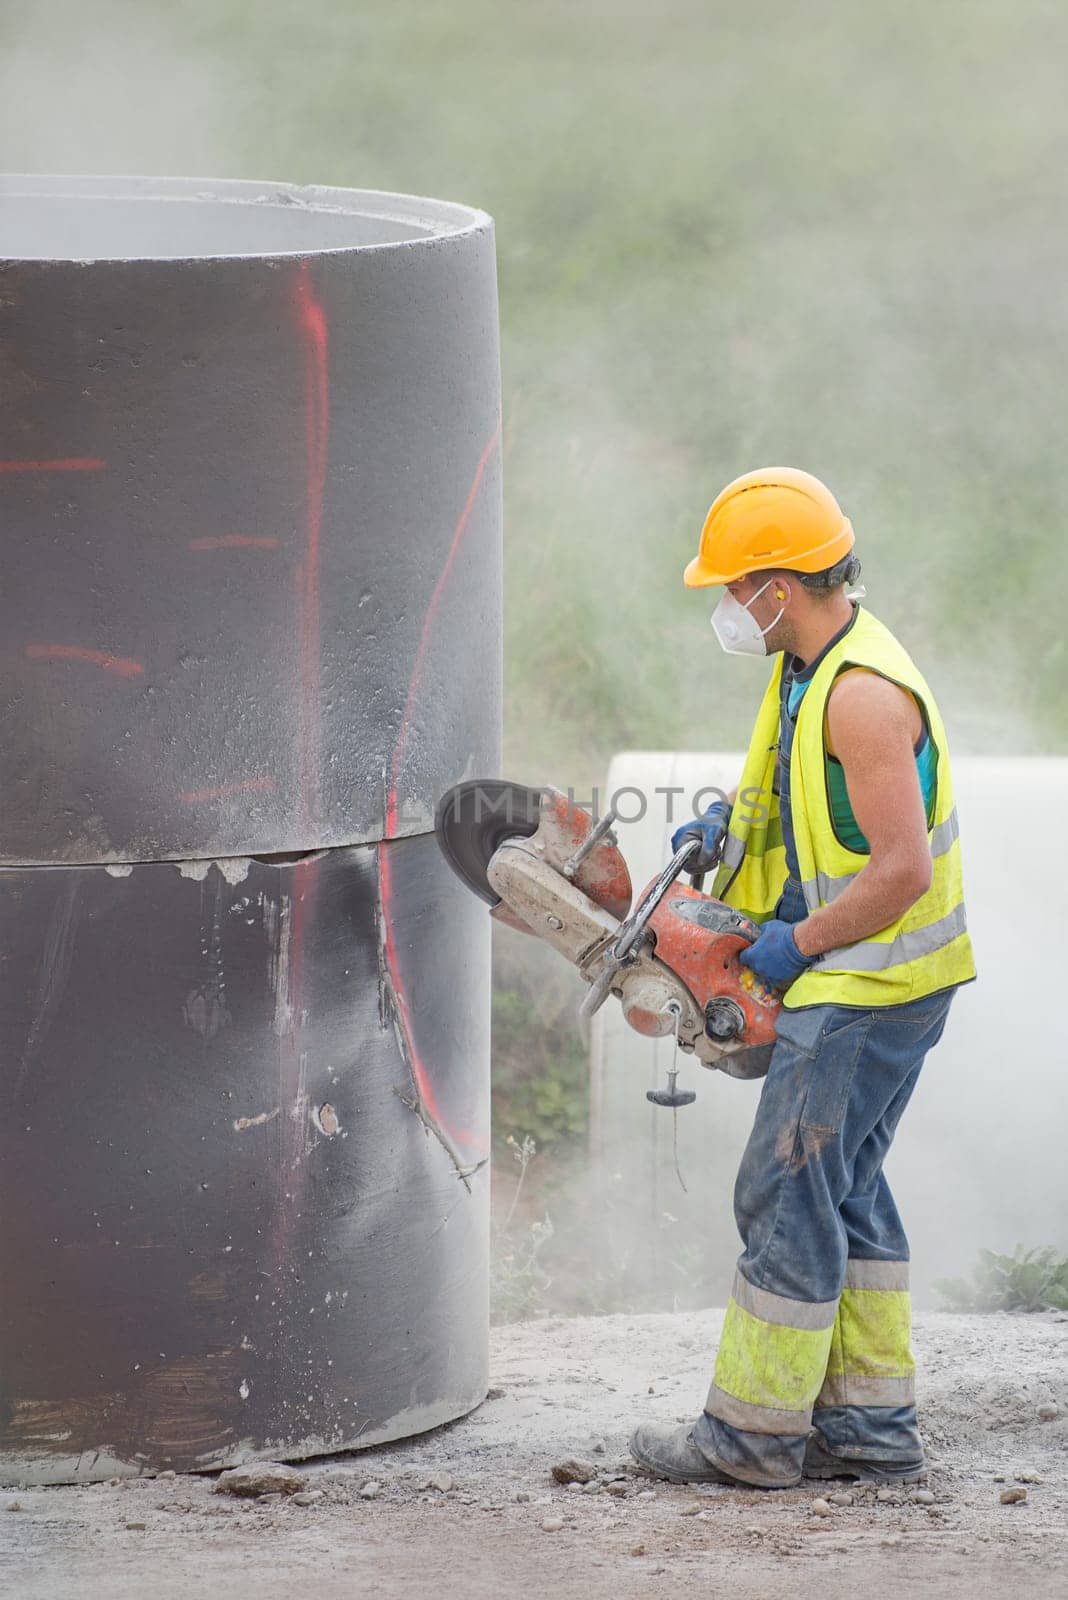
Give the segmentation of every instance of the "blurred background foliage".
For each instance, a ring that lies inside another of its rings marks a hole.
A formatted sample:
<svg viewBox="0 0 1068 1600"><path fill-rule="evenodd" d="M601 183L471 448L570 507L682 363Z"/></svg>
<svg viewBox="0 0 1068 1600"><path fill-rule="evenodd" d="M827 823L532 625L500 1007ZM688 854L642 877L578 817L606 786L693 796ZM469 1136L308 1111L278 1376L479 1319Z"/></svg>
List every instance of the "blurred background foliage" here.
<svg viewBox="0 0 1068 1600"><path fill-rule="evenodd" d="M454 0L446 7L427 0L48 0L0 12L0 149L7 169L190 172L405 190L478 203L497 218L503 346L507 538L507 765L510 776L596 782L614 749L736 746L746 734L763 669L722 658L708 631L709 597L682 591L680 575L711 497L734 474L764 462L795 462L828 479L855 523L873 610L899 631L934 678L957 749L1063 750L1068 734L1062 545L1066 479L1064 373L1068 354L1067 11L1052 0L918 0L863 8L844 0L662 0L656 7L619 0Z"/></svg>
<svg viewBox="0 0 1068 1600"><path fill-rule="evenodd" d="M506 523L506 763L509 777L589 790L618 748L736 748L746 737L765 669L721 656L706 624L712 597L683 591L679 577L712 496L736 473L770 461L802 465L829 481L855 524L872 609L897 631L930 676L958 751L1061 752L1066 747L1064 371L1068 370L1067 10L1053 0L910 0L867 8L845 0L661 0L655 7L618 0L375 0L165 0L44 0L0 12L0 151L7 170L202 173L411 191L479 204L496 217L501 295ZM497 941L497 1129L540 1142L534 1167L581 1139L585 1113L584 1048L573 1023L573 986L516 935Z"/></svg>
<svg viewBox="0 0 1068 1600"><path fill-rule="evenodd" d="M1018 1244L1012 1253L1001 1254L982 1248L968 1278L941 1279L935 1286L949 1310L964 1312L1039 1312L1050 1310L1068 1311L1068 1259L1060 1257L1049 1247L1027 1249Z"/></svg>

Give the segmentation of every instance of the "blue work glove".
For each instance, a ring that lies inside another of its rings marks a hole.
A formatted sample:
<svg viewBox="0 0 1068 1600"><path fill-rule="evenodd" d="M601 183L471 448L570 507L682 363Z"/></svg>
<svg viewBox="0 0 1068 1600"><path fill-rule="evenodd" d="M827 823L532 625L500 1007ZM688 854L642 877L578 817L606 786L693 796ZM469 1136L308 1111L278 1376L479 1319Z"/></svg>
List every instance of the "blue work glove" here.
<svg viewBox="0 0 1068 1600"><path fill-rule="evenodd" d="M731 814L731 806L724 798L709 806L700 818L696 818L678 828L672 836L671 843L672 854L676 854L686 840L697 837L702 843L701 853L689 861L685 870L692 875L708 871L716 865L719 859L722 844L727 832Z"/></svg>
<svg viewBox="0 0 1068 1600"><path fill-rule="evenodd" d="M778 920L770 920L762 923L759 938L739 954L739 963L750 968L768 987L783 988L791 984L807 970L816 958L804 955L798 949L794 935L794 923Z"/></svg>

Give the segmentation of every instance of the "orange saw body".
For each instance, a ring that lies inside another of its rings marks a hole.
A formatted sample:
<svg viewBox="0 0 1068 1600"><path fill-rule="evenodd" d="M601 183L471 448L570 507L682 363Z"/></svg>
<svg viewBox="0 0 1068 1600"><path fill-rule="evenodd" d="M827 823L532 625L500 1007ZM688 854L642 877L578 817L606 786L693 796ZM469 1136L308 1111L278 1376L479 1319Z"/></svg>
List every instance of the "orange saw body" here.
<svg viewBox="0 0 1068 1600"><path fill-rule="evenodd" d="M689 840L633 903L631 876L613 831L614 813L596 821L563 792L547 787L534 789L495 780L471 781L455 786L439 802L435 824L439 844L456 873L489 905L491 917L547 941L576 967L590 987L579 1011L590 1017L612 995L619 999L628 1024L646 1037L675 1036L679 1050L735 1077L760 1077L767 1072L781 998L739 963L739 953L758 936L759 927L725 903L679 880L697 847ZM659 1099L664 1104L685 1103L691 1096Z"/></svg>

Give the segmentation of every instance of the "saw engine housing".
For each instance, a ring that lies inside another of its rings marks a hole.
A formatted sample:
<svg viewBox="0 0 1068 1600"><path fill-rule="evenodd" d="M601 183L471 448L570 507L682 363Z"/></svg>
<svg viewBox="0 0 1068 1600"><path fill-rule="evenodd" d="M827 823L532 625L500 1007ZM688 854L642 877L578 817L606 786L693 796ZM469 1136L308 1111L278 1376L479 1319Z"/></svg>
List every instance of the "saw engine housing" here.
<svg viewBox="0 0 1068 1600"><path fill-rule="evenodd" d="M766 1074L781 1000L738 961L739 953L758 935L758 927L723 902L677 880L686 863L679 857L643 891L633 912L630 873L607 820L598 824L566 795L549 787L536 792L507 785L482 785L498 804L521 793L528 808L522 831L510 835L498 814L488 823L473 814L474 784L463 784L443 798L438 811L438 831L443 850L474 890L492 903L489 915L545 940L578 969L591 987L581 1009L588 1016L612 993L619 998L628 1024L649 1038L677 1034L679 1048L705 1064L744 1079ZM485 875L471 865L479 856L478 840L484 840Z"/></svg>

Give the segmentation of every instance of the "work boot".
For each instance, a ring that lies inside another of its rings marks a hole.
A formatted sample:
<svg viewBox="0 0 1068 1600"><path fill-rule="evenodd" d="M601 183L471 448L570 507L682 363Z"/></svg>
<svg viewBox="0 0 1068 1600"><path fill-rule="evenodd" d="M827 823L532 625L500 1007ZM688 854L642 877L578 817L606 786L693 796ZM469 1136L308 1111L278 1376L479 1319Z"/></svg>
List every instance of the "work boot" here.
<svg viewBox="0 0 1068 1600"><path fill-rule="evenodd" d="M739 1481L710 1462L691 1440L692 1425L686 1424L676 1427L646 1423L638 1427L628 1441L631 1454L640 1466L659 1477L678 1483L699 1482L740 1486Z"/></svg>
<svg viewBox="0 0 1068 1600"><path fill-rule="evenodd" d="M822 1479L849 1477L891 1485L907 1485L925 1482L927 1478L927 1465L922 1456L911 1462L869 1460L843 1457L828 1450L815 1430L807 1441L803 1465L803 1474L805 1478Z"/></svg>

